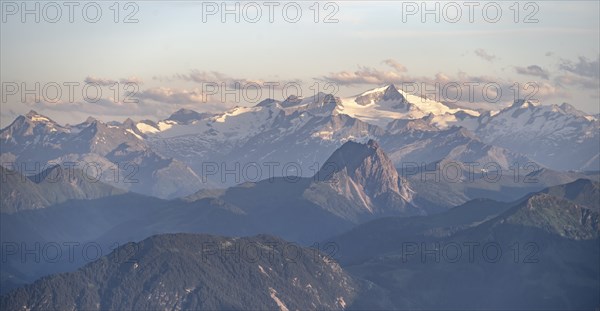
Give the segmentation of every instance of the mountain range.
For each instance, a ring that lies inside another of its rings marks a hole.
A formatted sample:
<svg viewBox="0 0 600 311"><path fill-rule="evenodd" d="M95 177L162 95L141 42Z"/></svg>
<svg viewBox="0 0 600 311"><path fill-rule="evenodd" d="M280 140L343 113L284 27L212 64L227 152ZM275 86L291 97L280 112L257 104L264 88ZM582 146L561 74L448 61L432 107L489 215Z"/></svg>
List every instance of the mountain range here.
<svg viewBox="0 0 600 311"><path fill-rule="evenodd" d="M360 225L349 231L327 240L337 246L336 258L345 270L357 278L370 282L372 290L355 301L355 309L479 309L486 308L506 310L527 309L570 309L574 310L593 309L600 304L600 278L599 217L600 183L582 179L568 184L548 188L540 192L530 194L512 203L481 199L474 200L443 213L425 217L383 218Z"/></svg>
<svg viewBox="0 0 600 311"><path fill-rule="evenodd" d="M566 104L545 106L522 100L496 111L472 110L405 93L391 84L343 99L323 92L304 98L292 96L283 101L265 100L253 107L237 107L222 113L203 113L182 109L161 121L102 122L93 118L76 125L61 125L33 110L0 131L1 164L0 217L2 264L0 268L0 308L5 309L329 309L592 309L600 305L600 247L600 126L597 116L588 115ZM250 249L269 256L244 260L239 255Z"/></svg>
<svg viewBox="0 0 600 311"><path fill-rule="evenodd" d="M151 200L135 199L145 207L128 206L125 201L112 200L84 205L61 206L15 214L3 219L3 229L8 223L22 231L26 226L39 226L38 233L50 241L62 242L57 237L61 235L68 241L80 241L103 232L125 217L119 233L105 240L91 239L102 245L120 235L123 240L121 246L108 254L73 271L73 263L65 269L70 272L48 276L4 294L0 300L4 309L25 306L35 309L58 308L177 308L205 309L260 308L285 310L289 308L362 309L393 309L434 308L477 309L486 306L501 309L590 309L599 303L599 213L600 183L581 179L571 183L548 188L525 196L513 202L500 202L487 199L476 199L442 213L426 216L383 217L365 222L312 244L316 248L290 251L290 243L275 237L262 235L246 238L232 238L192 234L170 234L171 229L180 232L208 232L226 235L253 235L249 232L240 233L240 226L249 226L251 219L236 221L213 212L202 213L210 220L202 223L194 210L208 208L195 205L158 205ZM260 230L267 231L280 225L289 227L296 219L285 220L280 223L263 222ZM139 219L155 213L166 221L149 223ZM19 271L20 256L9 256L9 266ZM177 227L167 225L174 218L179 218ZM65 228L58 233L48 223ZM82 224L91 214L96 217ZM3 275L8 274L4 264Z"/></svg>
<svg viewBox="0 0 600 311"><path fill-rule="evenodd" d="M153 151L141 137L125 127L133 121L127 121L118 126L107 124L93 118L88 118L85 122L74 125L59 125L51 119L31 110L27 115L18 117L13 123L0 131L0 159L4 167L9 163L12 167L7 168L20 171L27 175L38 175L43 170L57 165L72 166L89 174L94 178L99 177L101 181L122 189L162 197L173 197L186 194L194 190L201 182L200 178L182 162L162 156Z"/></svg>
<svg viewBox="0 0 600 311"><path fill-rule="evenodd" d="M98 164L103 170L102 181L119 188L164 198L173 198L188 195L202 188L224 188L247 181L258 181L242 173L251 165L278 164L271 173L275 176L293 174L304 177L311 177L335 150L347 141L366 142L370 139L376 139L398 169L404 166L457 163L476 163L479 171L488 163L505 170L519 168L519 172L542 168L561 171L598 171L600 166L600 121L594 116L586 114L567 104L546 106L520 100L505 108L483 112L455 107L398 90L393 84L346 98L320 93L304 98L292 96L283 101L267 99L252 107L236 107L221 113L200 113L182 108L166 119L155 122L148 120L104 123L93 118L77 125L60 125L47 117L31 111L0 131L1 162L18 162L16 170L31 170L35 163L43 165L69 162ZM227 170L238 172L224 177ZM216 174L213 169L215 165L220 168ZM116 179L112 171L120 171Z"/></svg>

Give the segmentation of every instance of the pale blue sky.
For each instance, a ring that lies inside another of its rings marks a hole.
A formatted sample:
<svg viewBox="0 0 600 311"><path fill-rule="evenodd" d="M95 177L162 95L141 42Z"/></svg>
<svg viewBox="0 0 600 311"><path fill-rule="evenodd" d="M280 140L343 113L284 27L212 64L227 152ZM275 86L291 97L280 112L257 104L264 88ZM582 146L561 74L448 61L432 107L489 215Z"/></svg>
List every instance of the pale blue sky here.
<svg viewBox="0 0 600 311"><path fill-rule="evenodd" d="M219 72L210 81L218 82L234 79L277 81L301 80L306 89L315 81L335 81L340 87L338 95L350 95L384 83L385 77L395 73L400 81L409 80L429 82L442 81L496 81L502 86L533 81L540 83L539 99L546 104L568 102L587 112L599 113L598 83L599 37L599 1L536 1L538 23L515 23L509 6L515 2L502 2L502 18L496 24L483 20L481 9L475 8L474 23L469 23L466 14L469 9L461 4L463 18L456 24L445 22L421 22L419 16L409 16L407 22L402 21L403 8L400 2L344 1L338 2L337 24L314 23L310 7L314 2L301 2L303 15L299 23L288 23L282 18L281 5L275 9L275 23L267 22L266 7L258 0L264 13L259 23L229 21L223 24L218 16L209 16L206 23L202 23L202 6L200 1L175 2L155 1L135 2L140 10L135 16L140 22L132 24L115 23L110 8L112 2L101 2L104 16L95 24L84 21L79 10L75 8L75 23L69 23L65 12L58 23L21 22L18 16L7 16L7 21L1 24L1 77L3 82L32 83L83 81L88 77L111 80L135 77L143 82L138 90L149 94L138 106L96 107L92 104L46 103L21 102L20 96L10 96L2 105L0 122L4 127L18 115L33 108L61 122L76 122L90 114L105 120L122 120L129 115L135 118L163 118L176 109L186 107L200 111L224 109L235 104L214 102L204 104L174 96L172 102L158 102L152 98L153 90L188 93L201 88L197 83L174 77L197 72ZM405 66L406 72L385 64L386 59ZM521 1L519 8L521 21L530 11L524 8ZM508 95L497 104L504 104L512 99ZM321 19L327 14L321 1ZM121 8L121 20L126 12Z"/></svg>

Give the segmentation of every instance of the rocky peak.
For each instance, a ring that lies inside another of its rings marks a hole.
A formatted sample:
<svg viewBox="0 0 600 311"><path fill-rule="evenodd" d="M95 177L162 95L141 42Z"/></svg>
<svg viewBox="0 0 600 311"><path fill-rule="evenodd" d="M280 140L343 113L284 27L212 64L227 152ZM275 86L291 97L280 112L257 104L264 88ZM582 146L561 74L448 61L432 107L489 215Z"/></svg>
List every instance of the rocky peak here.
<svg viewBox="0 0 600 311"><path fill-rule="evenodd" d="M197 112L193 110L187 109L182 108L173 113L167 120L174 121L180 124L188 124L194 121L199 120L200 120L209 116L209 114L201 113Z"/></svg>
<svg viewBox="0 0 600 311"><path fill-rule="evenodd" d="M383 100L385 100L404 101L405 99L404 97L393 84L390 84L385 90L382 97Z"/></svg>
<svg viewBox="0 0 600 311"><path fill-rule="evenodd" d="M387 156L375 140L370 140L365 144L348 141L333 153L320 170L319 175L322 178L333 178L337 174L346 174L353 180L364 187L366 192L370 195L376 196L391 191L399 193L399 176L392 162Z"/></svg>

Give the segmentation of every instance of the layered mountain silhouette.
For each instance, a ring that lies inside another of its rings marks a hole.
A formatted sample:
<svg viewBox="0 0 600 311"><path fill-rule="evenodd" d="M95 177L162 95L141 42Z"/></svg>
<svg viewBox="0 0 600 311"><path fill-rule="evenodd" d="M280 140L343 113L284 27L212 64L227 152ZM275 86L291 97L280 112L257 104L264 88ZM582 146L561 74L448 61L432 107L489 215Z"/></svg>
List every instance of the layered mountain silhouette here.
<svg viewBox="0 0 600 311"><path fill-rule="evenodd" d="M448 306L461 309L470 309L488 306L503 309L559 308L564 309L588 309L597 303L599 250L598 245L598 183L587 180L578 180L572 183L549 188L528 195L514 202L498 202L487 199L474 200L439 214L428 216L386 217L363 223L343 234L325 240L319 245L335 245L334 259L340 262L343 270L329 266L346 277L344 283L331 274L331 283L319 283L315 280L308 281L312 287L320 286L320 300L330 309L349 307L355 309L380 309ZM278 300L287 308L312 306L315 298L294 290L294 277L305 280L301 275L328 275L318 266L303 262L301 271L282 272L262 261L241 263L241 270L215 256L209 265L202 261L197 248L208 237L191 235L160 235L133 245L137 255L132 255L131 244L126 244L114 254L88 265L76 272L47 277L29 286L18 289L3 297L3 307L24 306L58 308L74 304L82 308L137 308L150 308L156 304L194 308L236 308L242 303L262 308L279 308ZM32 225L50 222L65 228L59 235L94 237L89 231L109 232L107 242L118 236L137 241L153 233L192 231L239 235L252 234L253 210L243 210L223 199L205 198L190 202L163 201L161 206L147 197L143 206L128 211L126 196L89 201L98 207L69 206L55 207L3 217L3 228L8 223L20 227L26 223ZM281 239L261 236L244 239L209 237L222 245L239 242L263 244ZM270 230L295 230L294 221L302 221L297 213L287 222L279 217L280 226ZM482 247L491 243L504 252L498 261L490 261L494 252L483 254ZM40 224L37 232L51 239L55 229ZM224 292L250 293L227 298L210 290L222 287ZM74 222L94 218L78 229L64 219L68 213ZM115 256L135 260L128 262L113 263ZM342 295L340 284L354 284L344 288L349 295ZM265 232L274 222L261 222ZM144 220L139 217L144 213L157 215ZM477 245L471 254L464 245ZM111 233L110 227L127 218ZM498 291L505 293L502 300L495 295ZM338 173L353 166L348 162ZM456 257L457 244L462 253ZM233 283L227 277L237 277ZM310 229L317 230L321 223ZM204 287L198 285L206 280Z"/></svg>
<svg viewBox="0 0 600 311"><path fill-rule="evenodd" d="M68 243L73 241L98 243L108 250L114 243L138 241L155 234L185 232L245 236L265 233L279 236L291 241L309 244L349 229L356 224L384 216L403 216L423 214L423 210L410 202L410 185L400 177L375 141L364 144L348 142L338 150L313 178L303 178L292 176L274 178L221 190L201 191L182 200L167 201L130 193L108 196L94 200L74 196L68 200L55 202L49 207L25 213L3 214L0 220L2 228L2 242L30 245L37 243ZM82 259L73 262L43 263L36 265L29 261L23 263L20 256L10 256L3 268L3 281L16 283L29 282L43 275L64 271L84 263ZM21 198L35 197L22 192ZM13 189L27 190L15 184Z"/></svg>
<svg viewBox="0 0 600 311"><path fill-rule="evenodd" d="M373 283L373 292L358 299L355 305L366 308L439 308L476 309L484 306L501 309L535 309L539 308L588 309L598 306L600 270L597 263L600 259L598 213L598 191L600 184L587 180L578 180L568 184L548 188L511 203L505 203L479 199L454 208L444 213L426 217L384 218L363 224L329 241L337 243L340 251L336 257L348 271ZM498 291L503 293L501 297L497 296Z"/></svg>
<svg viewBox="0 0 600 311"><path fill-rule="evenodd" d="M340 245L341 251L339 259L344 263L368 258L374 255L380 255L400 246L404 239L419 238L442 238L451 236L466 229L475 227L491 229L505 225L516 225L538 229L555 235L567 237L573 240L586 240L598 238L599 229L597 217L598 217L600 183L585 179L580 179L567 184L546 188L541 191L529 194L513 202L502 202L486 199L475 199L444 212L426 217L386 217L362 224L334 239ZM373 251L344 255L345 250L355 249L349 244L363 244ZM368 241L378 241L367 246Z"/></svg>
<svg viewBox="0 0 600 311"><path fill-rule="evenodd" d="M506 171L517 164L523 166L531 162L540 169L561 170L596 171L600 169L598 140L600 128L598 119L567 104L545 106L520 100L498 111L476 111L410 94L391 84L346 98L320 92L308 97L291 96L283 101L267 99L252 107L237 107L218 113L201 113L182 108L165 119L156 121L127 119L123 122L102 122L93 118L76 125L62 125L34 111L19 117L10 125L0 131L0 161L26 163L56 161L97 162L104 168L126 163L136 165L140 183L112 183L115 187L163 198L173 198L188 195L200 188L225 188L239 184L237 180L222 180L212 175L204 176L203 164L207 162L225 163L229 168L239 163L298 163L301 177L311 177L314 171L311 167L322 165L334 151L348 141L377 140L398 169L407 163L478 163L482 166L493 162ZM120 167L122 177L133 172ZM275 176L284 176L283 172L275 170ZM530 190L541 190L548 184Z"/></svg>
<svg viewBox="0 0 600 311"><path fill-rule="evenodd" d="M90 117L84 122L74 125L61 125L49 118L31 110L27 115L20 116L7 127L0 131L0 160L4 163L13 163L19 169L24 166L30 168L37 165L43 167L74 162L81 171L87 165L97 166L102 169L101 181L122 189L164 198L171 198L193 193L201 182L200 177L180 161L160 155L150 148L138 131L133 129L133 120L128 120L122 124L105 123ZM182 112L174 117L186 114Z"/></svg>
<svg viewBox="0 0 600 311"><path fill-rule="evenodd" d="M29 176L25 176L16 171L0 166L0 171L2 182L2 186L0 192L0 213L12 213L26 210L43 208L64 202L68 200L85 199L94 199L122 194L126 192L125 191L101 182L96 179L97 175L89 175L80 169L66 168L56 165L45 170L35 175Z"/></svg>
<svg viewBox="0 0 600 311"><path fill-rule="evenodd" d="M65 309L349 309L484 309L589 309L598 306L600 194L596 172L563 172L556 169L594 168L597 158L594 139L598 132L597 119L568 106L541 106L521 101L498 112L477 112L413 96L390 85L344 99L323 92L307 98L291 97L283 101L266 100L253 107L237 107L220 114L203 114L183 109L160 121L104 122L91 118L77 125L61 125L33 111L19 118L0 132L1 162L15 164L14 169L2 167L1 243L14 248L5 253L0 275L2 308ZM333 245L333 256L342 266L322 256L311 262L302 260L292 265L285 261L228 262L232 245L253 245L262 250L270 243L288 243L279 238L307 245ZM233 163L296 163L300 169L293 173L264 174L257 180L224 181L218 173L204 184L200 163L217 160L228 168ZM89 181L81 169L68 170L61 164L36 173L21 169L20 164L72 162L97 163L104 169L119 163L135 163L137 183L122 186L105 178ZM91 263L85 258L33 261L19 252L28 248L73 243L97 245L109 255ZM422 177L431 167L459 165L458 181L432 181ZM483 178L486 163L494 163L507 174L492 182ZM227 250L202 262L201 246L211 242ZM491 245L502 252L495 261L481 247ZM480 163L471 179L463 166L469 163ZM569 140L569 151L557 151L554 143ZM565 156L577 153L574 164L564 163ZM522 127L526 135L511 140ZM478 245L473 254L464 245ZM139 251L134 258L130 253L131 247ZM552 123L552 132L541 124ZM550 155L539 155L535 147ZM461 254L455 261L457 244ZM237 238L201 235L206 233Z"/></svg>

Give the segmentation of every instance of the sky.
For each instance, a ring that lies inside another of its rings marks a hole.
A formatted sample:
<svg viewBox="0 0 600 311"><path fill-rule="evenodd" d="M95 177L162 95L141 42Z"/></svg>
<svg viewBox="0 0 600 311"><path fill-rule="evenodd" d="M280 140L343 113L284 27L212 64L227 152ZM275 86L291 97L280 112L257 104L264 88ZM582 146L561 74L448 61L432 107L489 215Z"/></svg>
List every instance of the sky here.
<svg viewBox="0 0 600 311"><path fill-rule="evenodd" d="M111 1L77 2L72 6L64 2L1 1L0 60L0 79L2 83L0 126L5 127L17 116L33 109L62 123L79 123L89 115L105 121L131 119L163 119L180 108L216 112L236 106L250 106L270 96L281 101L290 95L310 96L318 91L348 96L391 83L407 91L477 109L500 109L518 98L528 98L548 105L566 102L587 113L600 114L600 29L598 1L476 2L343 1L261 2L159 1L115 2Z"/></svg>

